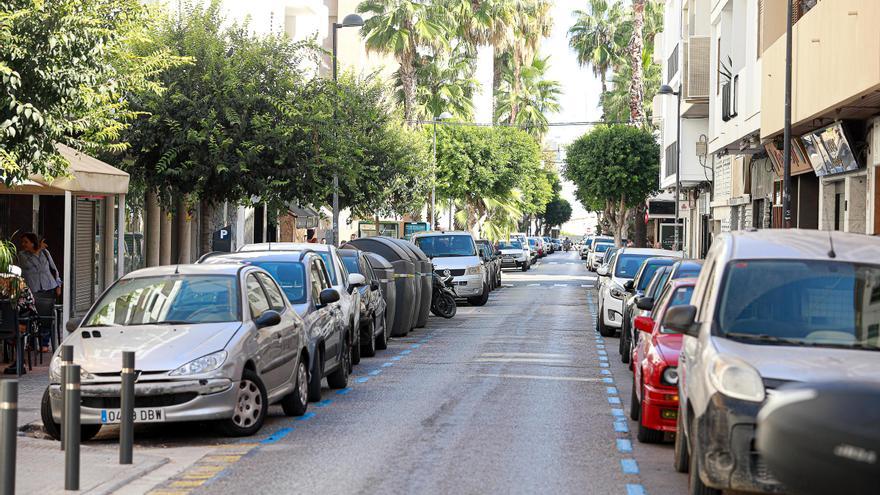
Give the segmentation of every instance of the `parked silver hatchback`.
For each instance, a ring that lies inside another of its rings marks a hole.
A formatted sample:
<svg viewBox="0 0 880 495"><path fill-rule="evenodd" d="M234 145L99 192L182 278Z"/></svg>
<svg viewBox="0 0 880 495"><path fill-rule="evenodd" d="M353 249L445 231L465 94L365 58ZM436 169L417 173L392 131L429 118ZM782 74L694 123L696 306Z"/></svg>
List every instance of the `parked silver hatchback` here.
<svg viewBox="0 0 880 495"><path fill-rule="evenodd" d="M174 422L216 420L220 429L229 436L253 435L263 424L270 403L280 403L287 415L301 415L307 410L308 359L303 320L296 313L273 278L259 267L237 264L167 266L140 270L124 276L99 298L81 322L73 320L73 330L63 343L73 346L74 362L81 366L82 434L84 440L97 434L102 425L119 422L121 352L134 350L136 357L135 412L137 422ZM43 421L47 432L57 439L61 415L60 356L57 351L50 365L50 384L44 396Z"/></svg>

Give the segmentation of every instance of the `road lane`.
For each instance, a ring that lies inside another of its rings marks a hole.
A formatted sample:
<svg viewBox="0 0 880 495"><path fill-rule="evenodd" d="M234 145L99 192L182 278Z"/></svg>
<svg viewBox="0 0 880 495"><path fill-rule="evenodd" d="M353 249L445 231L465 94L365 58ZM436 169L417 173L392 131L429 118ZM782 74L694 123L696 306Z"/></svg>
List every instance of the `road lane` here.
<svg viewBox="0 0 880 495"><path fill-rule="evenodd" d="M395 341L376 357L361 361L350 388L338 394L325 388L325 403L309 405L310 415L302 421L283 417L277 407L259 436L213 452L211 458L157 488L170 493L257 493L489 493L649 493L653 495L685 492L680 477L669 468L670 445L642 448L629 432L618 431L629 392L625 367L616 361L616 339L597 341L589 301L595 280L574 253L556 253L527 272L504 271L504 288L493 292L485 307L462 306L454 320L430 319L427 327Z"/></svg>

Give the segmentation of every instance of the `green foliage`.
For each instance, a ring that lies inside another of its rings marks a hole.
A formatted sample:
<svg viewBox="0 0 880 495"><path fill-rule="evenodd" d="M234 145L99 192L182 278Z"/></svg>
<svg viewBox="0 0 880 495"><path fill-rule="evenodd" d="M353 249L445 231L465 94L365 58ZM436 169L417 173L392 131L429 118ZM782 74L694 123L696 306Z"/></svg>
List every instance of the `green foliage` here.
<svg viewBox="0 0 880 495"><path fill-rule="evenodd" d="M625 57L624 49L629 38L622 28L626 19L622 3L616 2L611 3L607 0L588 0L586 10L575 10L577 18L574 24L569 30L569 45L577 54L577 62L583 66L590 66L594 74L602 79L602 92L606 91L606 78L609 70L620 65Z"/></svg>
<svg viewBox="0 0 880 495"><path fill-rule="evenodd" d="M14 265L16 262L17 249L14 243L10 240L5 239L0 241L0 274L9 273L9 269L10 265Z"/></svg>
<svg viewBox="0 0 880 495"><path fill-rule="evenodd" d="M558 81L549 80L545 78L549 65L549 57L541 58L536 56L530 64L523 67L518 75L513 69L504 69L502 81L496 99L495 118L496 122L513 124L526 130L536 137L541 137L546 133L548 126L547 114L558 111L560 107L559 100L561 89Z"/></svg>
<svg viewBox="0 0 880 495"><path fill-rule="evenodd" d="M415 59L415 74L417 83L416 94L415 118L421 120L432 120L447 111L459 119L470 120L473 116L473 95L480 85L474 76L476 68L476 59L468 54L464 49L460 48L447 53L439 52L434 55L422 55ZM405 97L401 77L401 71L395 73L396 99L402 106Z"/></svg>
<svg viewBox="0 0 880 495"><path fill-rule="evenodd" d="M572 213L572 206L566 199L556 196L547 204L543 213L538 217L541 219L546 231L553 227L561 225L570 220Z"/></svg>
<svg viewBox="0 0 880 495"><path fill-rule="evenodd" d="M137 115L127 98L129 92L160 93L163 87L154 80L157 75L182 62L161 48L139 53L146 42L145 34L155 22L155 16L138 0L0 0L0 173L7 185L33 174L54 177L66 175L68 163L55 149L58 142L91 154L122 151L127 147L120 135Z"/></svg>

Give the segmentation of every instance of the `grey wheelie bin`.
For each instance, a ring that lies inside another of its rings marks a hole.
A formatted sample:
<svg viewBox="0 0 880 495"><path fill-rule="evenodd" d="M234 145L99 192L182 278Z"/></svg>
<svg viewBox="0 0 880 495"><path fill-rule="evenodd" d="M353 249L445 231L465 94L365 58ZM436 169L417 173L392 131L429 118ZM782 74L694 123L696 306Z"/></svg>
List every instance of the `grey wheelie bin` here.
<svg viewBox="0 0 880 495"><path fill-rule="evenodd" d="M406 335L414 326L416 312L418 308L418 300L416 299L415 268L410 252L384 237L370 237L351 240L350 244L365 252L378 254L384 258L392 265L394 270L395 299L395 306L393 324L391 328L391 335L397 337Z"/></svg>
<svg viewBox="0 0 880 495"><path fill-rule="evenodd" d="M381 255L375 253L367 252L365 254L370 265L379 280L381 292L386 302L385 321L386 327L390 335L394 327L394 323L396 307L396 291L393 265Z"/></svg>
<svg viewBox="0 0 880 495"><path fill-rule="evenodd" d="M421 328L426 325L430 309L433 289L432 279L433 265L429 257L414 243L400 239L394 239L401 245L412 253L418 273L416 279L421 288L419 309L414 327Z"/></svg>

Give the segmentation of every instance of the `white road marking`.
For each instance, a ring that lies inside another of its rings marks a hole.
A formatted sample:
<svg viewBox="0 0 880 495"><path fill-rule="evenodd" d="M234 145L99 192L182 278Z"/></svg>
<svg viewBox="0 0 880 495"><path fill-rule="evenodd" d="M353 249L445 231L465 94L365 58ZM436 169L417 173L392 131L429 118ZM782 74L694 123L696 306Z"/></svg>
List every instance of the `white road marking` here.
<svg viewBox="0 0 880 495"><path fill-rule="evenodd" d="M557 364L567 364L572 361L565 359L543 359L521 358L479 358L474 361L477 362L486 362L509 363L534 363Z"/></svg>
<svg viewBox="0 0 880 495"><path fill-rule="evenodd" d="M531 287L536 286L540 286L540 284L538 283L531 283L527 285Z"/></svg>
<svg viewBox="0 0 880 495"><path fill-rule="evenodd" d="M499 353L483 353L479 356L484 357L522 357L545 358L569 358L569 355L559 354L534 353L512 352L501 352Z"/></svg>
<svg viewBox="0 0 880 495"><path fill-rule="evenodd" d="M567 287L570 285L568 284L555 284L552 286L557 287Z"/></svg>
<svg viewBox="0 0 880 495"><path fill-rule="evenodd" d="M602 378L573 377L557 376L526 375L506 374L478 374L473 376L485 377L508 378L543 380L565 381L588 382L600 382Z"/></svg>

